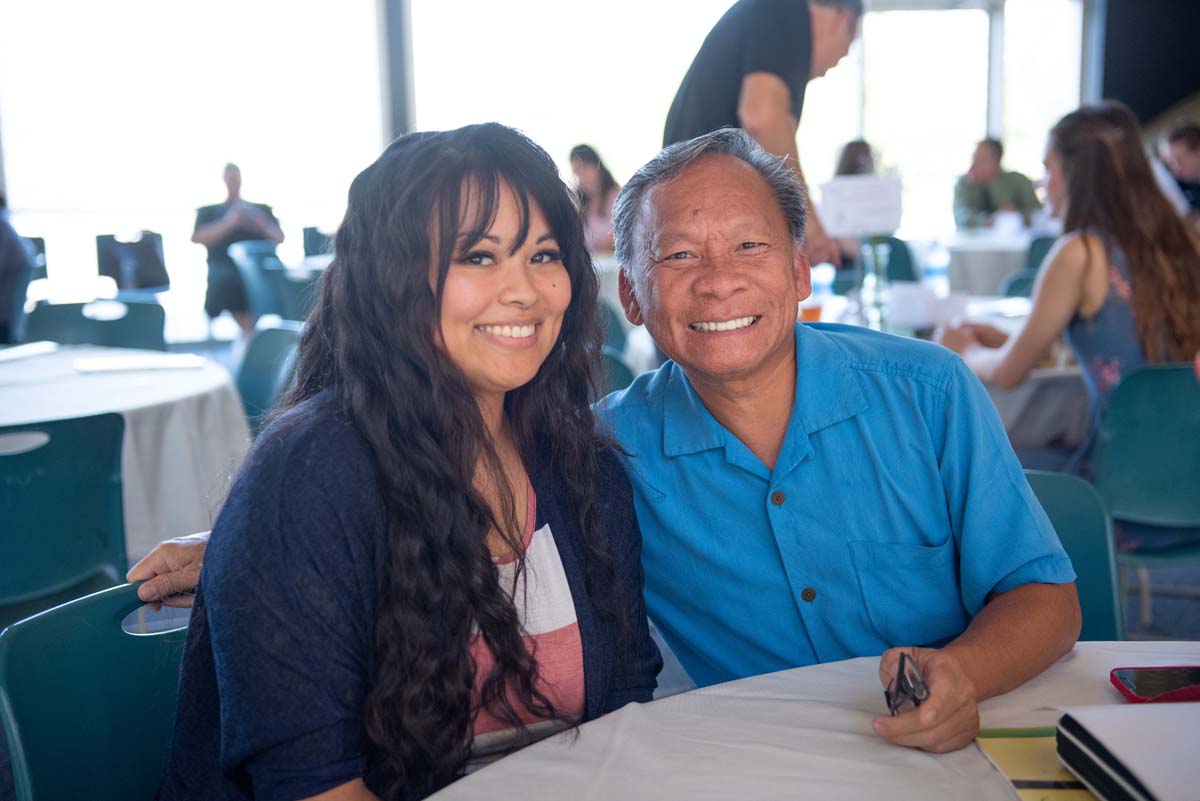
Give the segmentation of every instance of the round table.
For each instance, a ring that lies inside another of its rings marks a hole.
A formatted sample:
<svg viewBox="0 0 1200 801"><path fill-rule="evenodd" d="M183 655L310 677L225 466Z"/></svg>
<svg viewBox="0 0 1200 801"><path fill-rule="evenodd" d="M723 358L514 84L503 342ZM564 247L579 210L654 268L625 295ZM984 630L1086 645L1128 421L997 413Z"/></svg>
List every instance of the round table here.
<svg viewBox="0 0 1200 801"><path fill-rule="evenodd" d="M161 540L211 528L233 473L248 448L249 435L242 405L226 369L208 360L199 360L197 367L182 369L130 369L80 373L76 360L100 357L124 360L135 358L159 361L183 354L83 346L62 346L53 352L0 363L0 426L35 423L115 412L122 414L125 424L122 452L123 497L127 554L132 565Z"/></svg>
<svg viewBox="0 0 1200 801"><path fill-rule="evenodd" d="M762 801L808 799L957 799L1013 801L1014 789L975 745L943 756L887 744L873 733L870 723L885 707L874 657L805 667L696 690L646 704L633 704L579 728L577 739L570 732L544 740L465 777L433 797L443 801L505 797L552 801L600 801L604 799L691 801L744 798ZM1073 651L1020 689L985 702L979 707L984 728L1054 726L1060 706L1122 703L1121 697L1108 681L1108 670L1117 666L1191 664L1200 663L1200 642L1091 642L1078 644Z"/></svg>
<svg viewBox="0 0 1200 801"><path fill-rule="evenodd" d="M974 295L997 295L1001 290L1001 286L1009 275L1024 269L1030 241L1029 234L999 236L987 231L973 234L961 233L945 244L949 253L948 277L950 290L964 292Z"/></svg>

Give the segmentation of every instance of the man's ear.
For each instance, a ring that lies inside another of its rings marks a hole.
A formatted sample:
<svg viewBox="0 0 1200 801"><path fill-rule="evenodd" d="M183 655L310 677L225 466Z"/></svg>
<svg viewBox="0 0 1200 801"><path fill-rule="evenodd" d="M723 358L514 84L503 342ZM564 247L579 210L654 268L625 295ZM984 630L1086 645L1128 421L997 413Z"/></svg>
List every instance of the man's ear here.
<svg viewBox="0 0 1200 801"><path fill-rule="evenodd" d="M619 276L619 293L623 309L627 320L634 325L643 325L644 321L641 308L637 301L632 285L625 270L621 269Z"/></svg>
<svg viewBox="0 0 1200 801"><path fill-rule="evenodd" d="M798 242L794 247L793 255L795 278L797 290L797 297L802 300L808 298L812 293L811 266L805 251L804 242Z"/></svg>

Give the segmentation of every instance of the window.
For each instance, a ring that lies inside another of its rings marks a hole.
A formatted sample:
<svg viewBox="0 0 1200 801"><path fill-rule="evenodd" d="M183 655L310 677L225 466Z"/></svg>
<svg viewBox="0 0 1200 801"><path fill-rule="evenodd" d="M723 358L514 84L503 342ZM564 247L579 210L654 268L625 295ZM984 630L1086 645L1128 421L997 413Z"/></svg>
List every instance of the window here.
<svg viewBox="0 0 1200 801"><path fill-rule="evenodd" d="M173 290L162 299L169 309L199 310L205 279L205 250L189 242L197 206L223 200L222 165L231 160L243 167L245 197L273 205L288 238L280 254L298 259L303 226L337 224L351 178L377 156L383 142L375 2L364 0L336 4L300 4L279 0L218 0L190 5L132 0L120 3L72 3L66 20L61 3L6 4L0 26L0 93L8 192L14 226L24 235L46 237L50 279L56 286L90 288L96 269L95 235L149 229L161 232Z"/></svg>
<svg viewBox="0 0 1200 801"><path fill-rule="evenodd" d="M568 151L579 142L593 145L621 183L660 149L666 115L678 85L711 27L732 4L731 0L694 0L688 3L613 0L603 3L526 0L518 4L479 0L412 0L414 102L417 128L443 129L492 119L519 128L549 152L569 180Z"/></svg>

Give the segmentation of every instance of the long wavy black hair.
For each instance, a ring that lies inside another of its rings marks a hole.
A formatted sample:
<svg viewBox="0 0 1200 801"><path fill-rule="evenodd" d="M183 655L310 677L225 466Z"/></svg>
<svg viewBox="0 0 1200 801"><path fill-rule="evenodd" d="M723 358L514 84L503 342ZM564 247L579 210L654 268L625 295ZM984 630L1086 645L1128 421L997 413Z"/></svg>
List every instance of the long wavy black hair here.
<svg viewBox="0 0 1200 801"><path fill-rule="evenodd" d="M375 457L381 493L387 505L389 558L374 629L374 675L362 714L371 752L370 784L386 799L422 798L459 775L471 750L473 720L482 705L508 725L521 726L509 695L541 718L559 717L549 700L536 688L537 664L525 647L513 601L501 584L485 539L495 529L523 565L523 543L497 454L465 377L437 343L442 294L452 256L477 244L493 222L501 193L511 187L521 210L520 241L528 235L531 206L540 208L563 254L572 294L557 343L531 382L506 394L505 409L521 457L561 476L575 500L579 524L594 558L588 559L588 588L612 588L613 578L594 509L596 449L603 444L590 409L601 339L597 310L598 282L585 247L578 214L550 156L520 133L491 122L444 132L413 133L397 140L352 182L345 219L336 234L334 254L300 343L296 381L280 407L288 408L329 388L363 433ZM476 669L468 648L474 626L495 657L496 667L484 678L481 703L471 703ZM501 509L491 508L476 488L479 477L501 490ZM463 219L463 208L475 208L471 219Z"/></svg>

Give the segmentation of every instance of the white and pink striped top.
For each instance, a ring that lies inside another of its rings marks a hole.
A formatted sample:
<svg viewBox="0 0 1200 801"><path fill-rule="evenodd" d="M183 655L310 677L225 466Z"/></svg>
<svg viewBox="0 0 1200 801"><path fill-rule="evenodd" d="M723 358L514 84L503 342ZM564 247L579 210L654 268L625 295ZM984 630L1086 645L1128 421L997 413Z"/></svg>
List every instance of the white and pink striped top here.
<svg viewBox="0 0 1200 801"><path fill-rule="evenodd" d="M530 484L527 490L527 510L525 536L525 569L514 587L516 559L496 560L502 588L511 590L527 648L538 663L538 688L552 703L559 714L577 719L584 711L584 674L581 639L572 595L550 527L546 525L536 530L536 496ZM473 697L478 700L484 679L495 663L494 657L477 634L469 645L476 664L476 680ZM475 736L502 731L506 726L486 709L482 709L474 722ZM523 722L532 723L540 720L513 699L514 707Z"/></svg>

